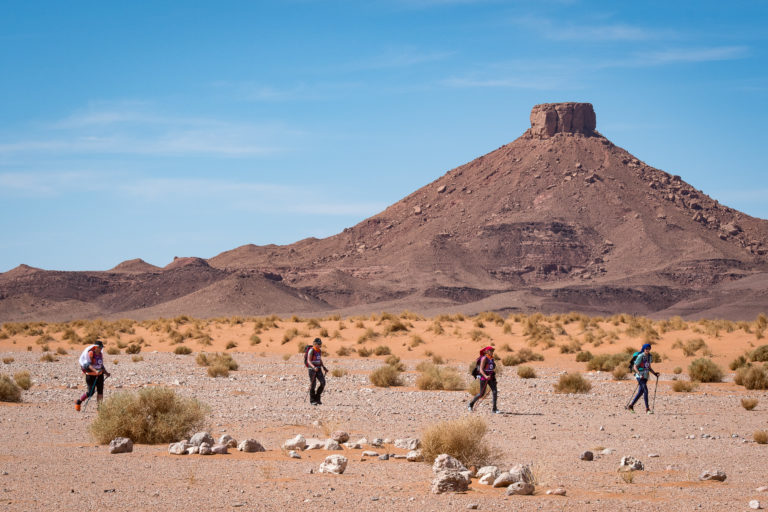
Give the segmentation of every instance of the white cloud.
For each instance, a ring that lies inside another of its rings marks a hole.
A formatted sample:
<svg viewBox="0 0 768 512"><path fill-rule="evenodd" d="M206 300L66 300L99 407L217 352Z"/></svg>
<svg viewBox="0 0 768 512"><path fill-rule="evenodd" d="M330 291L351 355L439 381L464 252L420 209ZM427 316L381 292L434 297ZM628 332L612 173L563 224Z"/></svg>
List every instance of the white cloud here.
<svg viewBox="0 0 768 512"><path fill-rule="evenodd" d="M638 53L633 63L640 65L653 66L680 63L710 62L715 61L734 60L744 58L748 55L748 47L744 46L722 46L718 47L696 48L671 48L658 51L653 51Z"/></svg>

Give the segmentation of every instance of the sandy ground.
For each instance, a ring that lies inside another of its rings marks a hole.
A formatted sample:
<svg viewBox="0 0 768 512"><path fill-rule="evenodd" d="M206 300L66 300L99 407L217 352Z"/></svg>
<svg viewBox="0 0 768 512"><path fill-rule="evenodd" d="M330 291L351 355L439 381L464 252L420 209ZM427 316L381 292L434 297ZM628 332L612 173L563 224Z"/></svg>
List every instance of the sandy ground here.
<svg viewBox="0 0 768 512"><path fill-rule="evenodd" d="M639 510L745 510L753 498L768 504L768 494L754 490L768 484L767 446L752 442L753 431L768 428L767 395L734 385L726 366L733 358L762 343L753 332L718 330L697 323L663 334L653 347L667 358L655 367L662 372L654 415L628 413L622 409L636 385L633 381L616 381L606 372L584 372L594 387L587 395L555 394L552 387L564 370L585 369L572 353L563 355L557 345L584 338L582 325L569 323L551 348L535 347L546 359L528 365L535 367L538 378L523 380L508 366L499 378L499 404L504 414L491 415L488 400L474 413L487 421L489 442L499 449L498 464L503 469L515 463L532 463L539 483L535 496L511 497L474 481L466 494L433 495L429 491L432 474L429 464L361 457L361 450L344 450L350 465L343 476L316 473L327 451L303 451L301 459L289 459L280 449L282 442L298 433L323 440L331 430L344 429L355 439L418 437L426 426L466 415L467 392L421 391L415 388L416 364L435 353L468 377L465 369L479 348L489 343L516 351L529 345L521 323L509 321L511 329L487 321L481 329L470 319L441 323L445 331L441 336L426 330L435 320L411 320L408 332L385 335L358 345L357 339L369 327L383 333L384 325L371 320L344 319L339 339L326 339L328 367L348 370L343 377L329 377L322 407L310 407L306 394L307 379L297 347L327 329L332 337L339 320L320 321L320 328L308 328L306 322L277 321L281 327L261 330L259 343L251 346L254 322L214 322L200 327L212 337L210 346L186 339L194 354L177 356L165 335L134 325L134 334L120 333L121 344L144 338L140 358L123 353L106 357L112 376L107 382L107 393L161 384L211 405L209 431L217 438L226 432L237 439L256 438L268 448L266 453L208 456L169 456L166 445L137 445L131 454L112 455L90 437L88 428L96 413L95 404L78 414L72 402L85 388L75 360L82 347L62 340L57 326L40 326L52 335L47 348L67 350L57 362L41 363L40 335L16 334L0 341L0 357L14 360L0 366L7 375L27 369L34 379L21 404L0 403L0 500L3 510L287 510L459 510L476 503L479 510ZM726 382L700 385L695 393L674 393L670 388L675 366L686 368L692 359L672 344L702 337L716 362L727 371ZM384 344L406 362L405 387L373 388L366 378L384 357L334 356L341 346L373 348ZM230 351L241 367L228 378L211 379L195 361L197 350L220 351L230 342L238 343ZM593 353L621 351L625 346L639 347L642 339L621 333L613 343L581 344ZM632 455L644 462L646 471L636 472L630 484L616 472L622 455ZM709 468L726 471L726 482L698 482L698 474ZM590 462L578 460L581 451L615 450ZM744 396L761 400L754 411L745 411L739 403ZM546 496L546 489L565 487L566 497ZM301 334L281 345L284 333L295 327ZM468 335L477 328L487 335L471 342ZM404 453L390 445L375 450L381 453ZM602 322L603 329L626 330L626 326ZM412 336L419 335L426 342L411 348ZM118 345L117 336L107 337L107 347ZM75 329L83 336L88 325Z"/></svg>

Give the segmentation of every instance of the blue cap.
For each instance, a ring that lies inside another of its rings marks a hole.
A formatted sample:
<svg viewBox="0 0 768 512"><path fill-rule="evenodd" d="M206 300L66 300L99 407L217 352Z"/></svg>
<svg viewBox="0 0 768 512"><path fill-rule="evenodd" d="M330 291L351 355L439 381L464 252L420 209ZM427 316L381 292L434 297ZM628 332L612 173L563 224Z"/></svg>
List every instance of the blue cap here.
<svg viewBox="0 0 768 512"><path fill-rule="evenodd" d="M649 343L647 343L643 345L641 351L643 351L647 349L651 349L651 344Z"/></svg>

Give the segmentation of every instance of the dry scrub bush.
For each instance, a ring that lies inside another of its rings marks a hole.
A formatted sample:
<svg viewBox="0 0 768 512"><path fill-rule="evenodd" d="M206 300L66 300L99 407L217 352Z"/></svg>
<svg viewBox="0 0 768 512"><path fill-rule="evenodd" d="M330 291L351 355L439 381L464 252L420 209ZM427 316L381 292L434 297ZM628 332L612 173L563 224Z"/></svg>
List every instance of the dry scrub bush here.
<svg viewBox="0 0 768 512"><path fill-rule="evenodd" d="M337 355L342 357L350 355L353 351L350 347L342 346L336 351Z"/></svg>
<svg viewBox="0 0 768 512"><path fill-rule="evenodd" d="M403 385L400 373L397 369L389 365L384 365L373 371L369 376L369 381L374 385L378 387L382 387L399 386Z"/></svg>
<svg viewBox="0 0 768 512"><path fill-rule="evenodd" d="M374 350L374 354L378 356L391 354L391 351L389 347L385 345L379 345L381 346L377 346Z"/></svg>
<svg viewBox="0 0 768 512"><path fill-rule="evenodd" d="M374 352L370 349L368 349L364 347L362 347L357 350L358 355L361 357L368 357Z"/></svg>
<svg viewBox="0 0 768 512"><path fill-rule="evenodd" d="M28 390L32 385L29 371L21 371L14 374L14 380L17 385L24 390Z"/></svg>
<svg viewBox="0 0 768 512"><path fill-rule="evenodd" d="M697 387L697 383L689 381L675 381L672 385L673 391L678 392L690 392L694 391Z"/></svg>
<svg viewBox="0 0 768 512"><path fill-rule="evenodd" d="M423 390L451 390L453 391L465 389L466 385L463 379L454 368L438 366L434 364L426 363L421 366L421 373L416 381L416 388Z"/></svg>
<svg viewBox="0 0 768 512"><path fill-rule="evenodd" d="M688 372L691 379L701 382L719 382L722 380L723 374L719 366L709 359L705 358L698 358L689 365Z"/></svg>
<svg viewBox="0 0 768 512"><path fill-rule="evenodd" d="M544 359L543 355L534 352L528 348L524 348L515 353L504 357L501 361L503 366L517 366L517 365L532 361L543 361Z"/></svg>
<svg viewBox="0 0 768 512"><path fill-rule="evenodd" d="M684 344L681 340L677 340L672 346L672 348L679 348L683 351L684 355L688 357L693 356L701 349L703 355L711 354L708 346L702 338L695 338L687 340Z"/></svg>
<svg viewBox="0 0 768 512"><path fill-rule="evenodd" d="M16 360L12 357L4 357L3 359L3 363L6 364L10 364L14 362Z"/></svg>
<svg viewBox="0 0 768 512"><path fill-rule="evenodd" d="M67 350L62 347L57 347L56 352L56 354L61 355L68 355L68 354Z"/></svg>
<svg viewBox="0 0 768 512"><path fill-rule="evenodd" d="M0 401L5 402L21 402L21 389L16 384L8 375L2 374L0 377Z"/></svg>
<svg viewBox="0 0 768 512"><path fill-rule="evenodd" d="M768 345L761 345L752 351L750 355L751 361L756 362L768 362Z"/></svg>
<svg viewBox="0 0 768 512"><path fill-rule="evenodd" d="M768 432L762 430L758 430L754 432L753 437L754 441L758 444L764 444L768 443Z"/></svg>
<svg viewBox="0 0 768 512"><path fill-rule="evenodd" d="M588 362L594 358L593 354L589 351L581 351L583 352L578 352L576 355L576 362Z"/></svg>
<svg viewBox="0 0 768 512"><path fill-rule="evenodd" d="M733 371L735 371L743 367L748 365L747 361L746 356L742 355L740 356L739 356L735 359L729 364L729 369Z"/></svg>
<svg viewBox="0 0 768 512"><path fill-rule="evenodd" d="M586 369L592 371L613 371L618 366L622 366L627 367L627 364L631 356L631 353L623 352L625 353L613 354L600 354L596 355L587 362Z"/></svg>
<svg viewBox="0 0 768 512"><path fill-rule="evenodd" d="M613 379L618 381L625 380L627 376L628 371L626 367L621 365L615 367L612 373Z"/></svg>
<svg viewBox="0 0 768 512"><path fill-rule="evenodd" d="M445 363L445 361L441 355L436 354L431 355L432 363L436 365L440 365Z"/></svg>
<svg viewBox="0 0 768 512"><path fill-rule="evenodd" d="M554 385L555 392L560 393L587 393L591 388L591 384L579 373L568 373L561 376L558 383Z"/></svg>
<svg viewBox="0 0 768 512"><path fill-rule="evenodd" d="M134 355L131 359L133 363L144 361L143 356L138 355ZM117 360L114 361L117 362Z"/></svg>
<svg viewBox="0 0 768 512"><path fill-rule="evenodd" d="M141 352L141 347L142 346L137 343L132 343L126 347L125 352L128 354L137 354Z"/></svg>
<svg viewBox="0 0 768 512"><path fill-rule="evenodd" d="M470 331L469 336L472 341L478 341L485 338L490 340L490 336L481 330L479 329L472 329L474 330Z"/></svg>
<svg viewBox="0 0 768 512"><path fill-rule="evenodd" d="M262 341L259 335L254 333L250 338L250 344L252 345L256 345L261 343Z"/></svg>
<svg viewBox="0 0 768 512"><path fill-rule="evenodd" d="M758 403L758 399L754 398L742 398L741 400L741 404L744 409L750 411L754 409L757 405Z"/></svg>
<svg viewBox="0 0 768 512"><path fill-rule="evenodd" d="M237 347L238 345L237 343L233 341L229 341L226 346L225 349L227 350L232 349Z"/></svg>
<svg viewBox="0 0 768 512"><path fill-rule="evenodd" d="M181 355L188 355L192 353L192 349L184 345L179 345L181 346L177 346L174 350L174 354Z"/></svg>
<svg viewBox="0 0 768 512"><path fill-rule="evenodd" d="M425 341L418 335L413 335L411 338L410 347L414 348L420 345L425 343Z"/></svg>
<svg viewBox="0 0 768 512"><path fill-rule="evenodd" d="M138 393L124 392L113 394L102 403L97 416L90 428L92 433L99 443L105 444L117 437L127 437L137 443L148 444L168 443L180 440L199 429L203 428L209 408L194 398L181 397L172 390L164 387L152 387L141 389Z"/></svg>
<svg viewBox="0 0 768 512"><path fill-rule="evenodd" d="M340 368L335 368L331 371L331 375L334 377L342 377L344 376L348 373L346 369Z"/></svg>
<svg viewBox="0 0 768 512"><path fill-rule="evenodd" d="M405 364L401 362L400 358L394 355L389 355L385 360L386 364L393 367L401 372L406 370Z"/></svg>
<svg viewBox="0 0 768 512"><path fill-rule="evenodd" d="M384 329L384 334L386 335L391 334L397 332L407 332L410 328L397 318L388 324Z"/></svg>
<svg viewBox="0 0 768 512"><path fill-rule="evenodd" d="M371 328L367 328L365 332L365 333L358 337L357 342L358 344L362 344L369 340L373 340L377 338L379 334Z"/></svg>
<svg viewBox="0 0 768 512"><path fill-rule="evenodd" d="M56 362L59 360L54 355L50 353L45 353L40 359L41 362Z"/></svg>
<svg viewBox="0 0 768 512"><path fill-rule="evenodd" d="M429 427L421 435L422 453L425 462L432 464L437 456L441 454L448 454L459 460L466 467L475 466L480 467L491 463L492 451L484 438L487 428L485 422L477 416L467 416L456 420L441 422Z"/></svg>
<svg viewBox="0 0 768 512"><path fill-rule="evenodd" d="M525 379L536 378L536 374L534 369L529 366L519 366L517 370L518 377Z"/></svg>
<svg viewBox="0 0 768 512"><path fill-rule="evenodd" d="M208 367L207 374L212 377L228 377L230 369L232 371L236 371L239 367L238 363L234 360L230 354L224 353L207 354L202 352L197 355L196 361L198 365Z"/></svg>
<svg viewBox="0 0 768 512"><path fill-rule="evenodd" d="M121 354L121 350L119 348L112 346L111 346L106 349L106 353L109 355L117 355Z"/></svg>
<svg viewBox="0 0 768 512"><path fill-rule="evenodd" d="M673 369L673 373L676 375L678 375L682 373L682 368L678 366Z"/></svg>
<svg viewBox="0 0 768 512"><path fill-rule="evenodd" d="M734 378L734 382L738 385L741 385L750 390L763 390L768 389L768 372L766 369L756 366L746 366L738 369Z"/></svg>
<svg viewBox="0 0 768 512"><path fill-rule="evenodd" d="M299 335L298 329L294 328L293 328L286 330L286 331L283 336L280 344L284 344L289 342Z"/></svg>

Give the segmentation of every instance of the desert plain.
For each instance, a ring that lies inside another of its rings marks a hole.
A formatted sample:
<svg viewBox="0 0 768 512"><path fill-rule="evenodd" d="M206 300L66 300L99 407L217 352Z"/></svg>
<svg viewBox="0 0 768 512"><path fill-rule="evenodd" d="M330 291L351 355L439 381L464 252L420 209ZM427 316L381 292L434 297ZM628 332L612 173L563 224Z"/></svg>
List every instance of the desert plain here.
<svg viewBox="0 0 768 512"><path fill-rule="evenodd" d="M237 317L198 319L182 316L173 319L6 323L0 333L1 374L29 371L32 384L18 403L0 402L0 502L3 510L466 510L747 510L751 501L768 502L767 446L754 441L755 432L768 429L765 392L737 385L729 364L765 344L765 316L746 322L715 320L653 320L625 315L591 317L580 314L502 316L498 314L422 316L407 312L347 317ZM73 402L84 390L84 381L76 360L83 348L97 338L105 341L105 364L110 373L104 396L155 386L165 386L209 405L206 429L215 438L227 433L236 439L257 439L267 451L247 454L233 449L226 455L169 455L168 445L135 445L132 453L112 454L90 434L90 426L98 414L94 403L77 413ZM408 451L389 444L340 451L306 450L290 459L282 443L298 434L325 441L333 430L348 431L351 440L419 438L428 427L469 414L482 418L488 427L485 438L494 451L492 464L504 470L515 464L531 465L537 489L532 496L513 496L473 479L468 492L433 494L430 490L433 473L429 463L363 455L363 451L402 455ZM489 397L468 413L469 392L418 389L420 362L451 368L469 386L469 365L485 345L495 346L501 372L498 378L500 414L491 414ZM641 399L634 415L623 408L636 388L634 379L595 369L586 359L638 350L645 341L651 341L661 379L649 381L655 414L645 415ZM310 406L301 348L317 336L323 338L324 361L329 370L322 406ZM691 392L674 392L675 381L690 382L689 365L703 356L724 370L721 382L695 384ZM404 366L401 386L377 387L368 376L394 354ZM213 377L198 362L200 353L229 353L239 366L227 376ZM587 393L557 393L554 386L565 372L580 372L592 387ZM341 453L349 459L347 470L340 476L317 471L326 456ZM625 474L617 472L622 456L640 459L645 469ZM698 476L707 469L726 473L726 481L701 481ZM519 366L533 367L534 378L520 378ZM741 399L758 399L754 410L744 409ZM547 495L548 489L565 488L566 496ZM592 462L579 459L585 450L595 453Z"/></svg>

